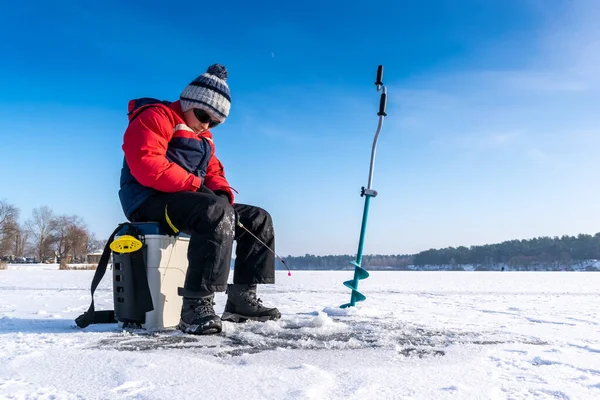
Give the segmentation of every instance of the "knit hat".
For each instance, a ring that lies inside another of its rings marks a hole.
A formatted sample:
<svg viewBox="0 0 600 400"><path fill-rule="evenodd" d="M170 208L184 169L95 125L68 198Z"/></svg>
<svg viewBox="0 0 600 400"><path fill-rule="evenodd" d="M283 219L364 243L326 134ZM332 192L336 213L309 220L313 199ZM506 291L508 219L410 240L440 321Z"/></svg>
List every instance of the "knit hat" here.
<svg viewBox="0 0 600 400"><path fill-rule="evenodd" d="M199 76L184 89L180 95L180 101L182 113L194 108L202 109L207 112L213 120L216 120L222 123L228 117L231 101L229 88L226 82L228 75L227 69L223 65L217 64L213 64L207 70L207 72Z"/></svg>

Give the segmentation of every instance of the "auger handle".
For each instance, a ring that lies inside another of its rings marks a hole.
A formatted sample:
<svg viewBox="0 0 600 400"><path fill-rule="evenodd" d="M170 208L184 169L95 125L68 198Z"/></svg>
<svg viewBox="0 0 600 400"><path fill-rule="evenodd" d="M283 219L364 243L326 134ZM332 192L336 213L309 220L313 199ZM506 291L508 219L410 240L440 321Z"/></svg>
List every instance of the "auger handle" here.
<svg viewBox="0 0 600 400"><path fill-rule="evenodd" d="M382 82L383 76L383 65L379 65L378 67L376 80L375 85L379 86L383 85L383 80Z"/></svg>
<svg viewBox="0 0 600 400"><path fill-rule="evenodd" d="M378 116L384 116L388 115L386 114L387 94L385 93L384 92L381 96L379 108Z"/></svg>

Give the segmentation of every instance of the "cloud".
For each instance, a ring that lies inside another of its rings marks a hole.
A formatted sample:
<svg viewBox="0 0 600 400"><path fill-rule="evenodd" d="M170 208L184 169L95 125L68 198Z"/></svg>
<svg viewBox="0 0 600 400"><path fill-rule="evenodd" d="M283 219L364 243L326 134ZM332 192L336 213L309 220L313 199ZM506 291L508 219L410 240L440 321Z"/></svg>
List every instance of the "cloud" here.
<svg viewBox="0 0 600 400"><path fill-rule="evenodd" d="M600 2L570 2L562 14L538 5L544 24L535 32L536 42L535 51L526 59L516 59L513 66L503 69L490 64L478 69L463 69L434 74L429 73L417 76L389 88L389 109L398 110L390 115L388 124L406 136L419 137L431 145L478 152L499 152L509 149L519 149L531 159L546 160L550 154L566 154L570 148L585 151L585 143L599 143L600 115L596 109L600 99L600 77L597 73L597 67L600 63L600 25L596 22L600 17ZM519 42L500 43L496 50L488 48L482 51L495 53L493 59L514 57L512 49L518 49Z"/></svg>
<svg viewBox="0 0 600 400"><path fill-rule="evenodd" d="M433 139L429 143L430 145L440 149L456 149L465 152L482 152L499 151L512 148L511 147L520 145L519 139L523 136L522 132L515 131L513 132L473 132L465 134L441 135Z"/></svg>
<svg viewBox="0 0 600 400"><path fill-rule="evenodd" d="M527 153L528 157L534 161L538 162L542 162L544 163L550 160L550 155L538 148L532 148L527 151Z"/></svg>
<svg viewBox="0 0 600 400"><path fill-rule="evenodd" d="M477 150L488 150L502 148L514 143L521 136L521 132L493 132L489 133L478 133L466 135L461 138L460 143L466 147Z"/></svg>
<svg viewBox="0 0 600 400"><path fill-rule="evenodd" d="M596 87L600 80L597 71L597 67L600 63L600 26L597 22L600 18L600 2L593 0L568 1L568 6L561 15L547 15L546 20L546 25L540 40L540 52L543 57L540 64L549 64L553 69L563 71L563 76L578 79L584 81L588 84L593 83ZM548 8L544 7L545 11L548 12Z"/></svg>
<svg viewBox="0 0 600 400"><path fill-rule="evenodd" d="M517 90L529 93L554 93L559 94L562 92L581 92L590 89L592 85L588 81L571 76L567 76L561 69L553 71L525 70L499 71L493 71L491 70L479 72L468 77L471 82L475 81L505 90Z"/></svg>

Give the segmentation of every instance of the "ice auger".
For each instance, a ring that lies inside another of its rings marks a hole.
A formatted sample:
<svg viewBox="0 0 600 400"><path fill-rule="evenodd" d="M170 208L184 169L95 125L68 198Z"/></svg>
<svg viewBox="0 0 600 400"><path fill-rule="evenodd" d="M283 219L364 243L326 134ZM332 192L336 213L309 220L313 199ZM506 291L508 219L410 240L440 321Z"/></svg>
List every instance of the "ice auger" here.
<svg viewBox="0 0 600 400"><path fill-rule="evenodd" d="M386 116L387 90L382 81L383 75L383 66L379 64L375 84L378 92L382 91L378 112L379 120L372 147L368 183L367 188L362 187L361 193L361 197L365 197L365 201L359 242L356 260L349 263L355 267L353 280L345 281L344 285L352 290L350 302L342 305L341 308L345 308L355 306L357 302L364 301L367 297L358 291L358 282L369 277L368 271L361 266L363 249L370 203L370 198L376 196L377 192L371 188L372 182L377 141L381 130L384 118Z"/></svg>

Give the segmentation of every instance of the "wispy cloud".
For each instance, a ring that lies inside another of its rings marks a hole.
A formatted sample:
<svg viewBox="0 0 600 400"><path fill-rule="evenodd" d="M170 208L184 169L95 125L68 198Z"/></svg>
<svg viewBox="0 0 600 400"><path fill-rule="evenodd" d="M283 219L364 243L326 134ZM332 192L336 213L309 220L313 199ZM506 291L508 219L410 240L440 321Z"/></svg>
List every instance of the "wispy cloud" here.
<svg viewBox="0 0 600 400"><path fill-rule="evenodd" d="M498 151L504 149L509 149L512 147L520 145L519 139L523 137L523 133L518 131L510 132L491 132L481 131L479 132L472 132L464 134L442 135L436 137L428 142L432 146L441 149L455 149L463 152L476 153L481 152Z"/></svg>
<svg viewBox="0 0 600 400"><path fill-rule="evenodd" d="M505 133L495 132L490 133L480 132L482 133L477 133L466 135L459 137L458 143L467 148L477 150L487 150L496 149L509 146L510 144L515 143L521 134L521 132L503 132Z"/></svg>
<svg viewBox="0 0 600 400"><path fill-rule="evenodd" d="M523 93L535 94L537 93L548 94L566 92L580 92L588 90L592 87L591 83L583 79L568 75L564 70L559 69L552 71L535 71L525 70L495 71L491 70L474 73L465 78L474 83L492 86L505 91L513 90L517 90Z"/></svg>
<svg viewBox="0 0 600 400"><path fill-rule="evenodd" d="M546 152L538 148L532 148L527 151L527 153L528 157L532 160L537 162L541 162L543 163L548 162L551 158L551 156Z"/></svg>
<svg viewBox="0 0 600 400"><path fill-rule="evenodd" d="M596 110L600 97L600 77L596 71L600 61L600 26L596 22L600 17L600 3L589 1L571 2L564 15L546 16L546 23L537 33L536 51L525 64L515 68L500 69L490 66L474 70L456 70L433 75L427 74L402 83L405 87L390 88L390 105L400 111L390 117L390 122L406 135L417 135L435 146L449 146L471 151L501 151L515 147L536 160L551 158L549 154L565 152L568 147L582 148L591 141L600 141L595 134L600 128L600 115ZM503 43L500 52L519 43ZM540 12L547 10L540 5Z"/></svg>

